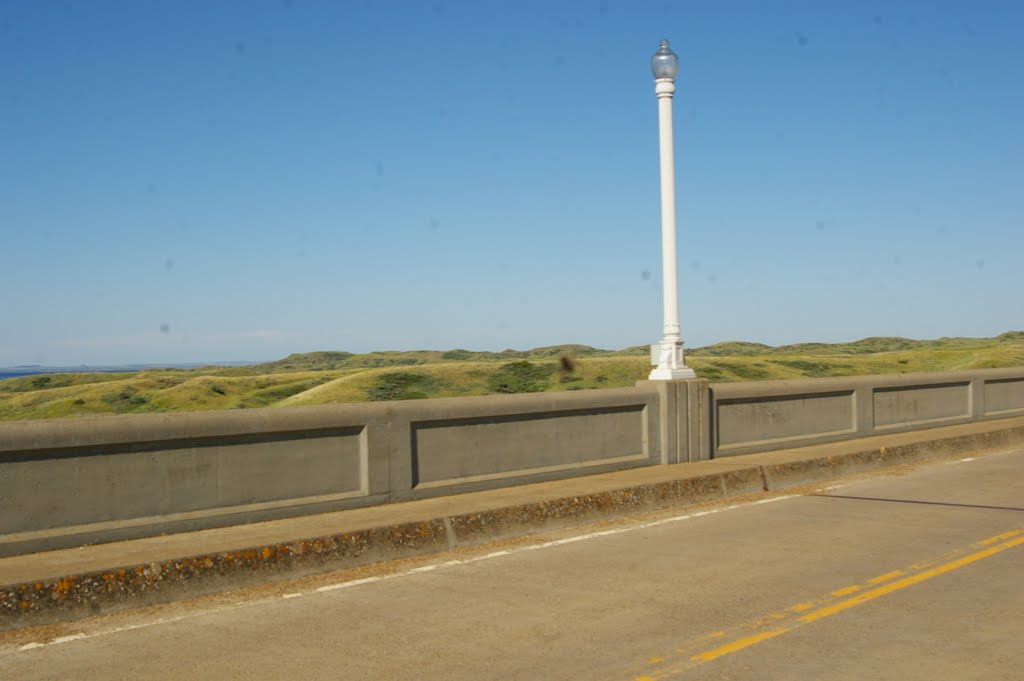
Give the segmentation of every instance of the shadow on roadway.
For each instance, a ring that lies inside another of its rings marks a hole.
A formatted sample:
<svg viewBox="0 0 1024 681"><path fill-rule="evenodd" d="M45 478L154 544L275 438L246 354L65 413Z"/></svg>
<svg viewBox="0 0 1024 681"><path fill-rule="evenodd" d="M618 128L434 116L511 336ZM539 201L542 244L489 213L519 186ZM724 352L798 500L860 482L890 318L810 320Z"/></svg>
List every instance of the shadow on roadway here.
<svg viewBox="0 0 1024 681"><path fill-rule="evenodd" d="M851 500L928 505L954 507L978 509L1016 511L1024 511L1024 508L987 505L967 504L947 502L883 498L830 494L813 493L805 496Z"/></svg>

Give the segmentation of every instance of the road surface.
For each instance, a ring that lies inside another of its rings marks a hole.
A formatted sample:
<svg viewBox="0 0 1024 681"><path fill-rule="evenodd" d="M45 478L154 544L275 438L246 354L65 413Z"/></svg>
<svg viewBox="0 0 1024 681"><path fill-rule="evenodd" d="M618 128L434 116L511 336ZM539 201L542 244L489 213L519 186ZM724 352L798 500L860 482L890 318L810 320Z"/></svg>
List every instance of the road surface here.
<svg viewBox="0 0 1024 681"><path fill-rule="evenodd" d="M87 622L0 635L0 680L219 679L526 679L759 679L1020 680L1024 674L1024 450L1016 449L846 483L831 489L651 515L485 547L101 618Z"/></svg>

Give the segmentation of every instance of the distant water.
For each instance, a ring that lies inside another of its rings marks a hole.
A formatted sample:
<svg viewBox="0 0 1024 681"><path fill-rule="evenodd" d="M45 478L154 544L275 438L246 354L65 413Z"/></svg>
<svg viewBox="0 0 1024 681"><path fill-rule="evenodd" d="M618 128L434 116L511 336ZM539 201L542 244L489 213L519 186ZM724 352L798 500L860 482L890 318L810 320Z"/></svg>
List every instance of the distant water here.
<svg viewBox="0 0 1024 681"><path fill-rule="evenodd" d="M6 372L0 372L0 380L11 378L15 378L32 375L43 373L51 373L53 372L41 371L37 371L25 370L27 371L10 373Z"/></svg>
<svg viewBox="0 0 1024 681"><path fill-rule="evenodd" d="M138 369L120 368L83 368L79 369L71 369L61 370L45 369L35 370L27 369L23 371L11 372L4 372L0 371L0 380L11 378L16 378L34 375L45 374L70 373L109 373L139 371Z"/></svg>
<svg viewBox="0 0 1024 681"><path fill-rule="evenodd" d="M82 366L72 367L50 366L16 366L0 367L0 380L43 374L82 373L113 373L134 372L157 369L191 369L203 367L230 367L251 365L258 362L244 361L195 363L185 364L149 364L110 366Z"/></svg>

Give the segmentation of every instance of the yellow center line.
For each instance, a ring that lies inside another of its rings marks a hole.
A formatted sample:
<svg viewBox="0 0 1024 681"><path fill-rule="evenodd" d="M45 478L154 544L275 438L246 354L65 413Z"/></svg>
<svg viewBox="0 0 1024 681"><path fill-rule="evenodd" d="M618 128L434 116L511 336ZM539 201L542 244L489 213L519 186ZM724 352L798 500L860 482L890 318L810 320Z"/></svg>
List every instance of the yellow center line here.
<svg viewBox="0 0 1024 681"><path fill-rule="evenodd" d="M1024 544L1024 536L963 557L953 561L889 583L874 589L862 593L849 599L824 607L800 617L800 621L808 623L827 617L893 592L919 583L999 553L1015 546Z"/></svg>
<svg viewBox="0 0 1024 681"><path fill-rule="evenodd" d="M695 655L690 658L693 661L707 662L723 656L743 649L790 631L791 627L786 627L778 629L762 632L734 641L714 649Z"/></svg>
<svg viewBox="0 0 1024 681"><path fill-rule="evenodd" d="M1015 536L1021 534L1024 530L1018 530L1009 531L981 541L977 545L983 546L990 545Z"/></svg>
<svg viewBox="0 0 1024 681"><path fill-rule="evenodd" d="M901 570L895 570L893 571L867 580L867 583L873 585L893 579L893 578L902 576L906 573Z"/></svg>
<svg viewBox="0 0 1024 681"><path fill-rule="evenodd" d="M654 669L649 676L636 676L637 681L658 681L729 654L742 650L824 618L971 564L1020 545L1024 544L1024 530L1013 530L973 544L975 548L983 546L989 547L949 561L952 555L956 555L959 551L947 555L946 562L908 576L904 570L895 570L865 581L869 586L887 582L844 600L819 607L811 612L806 612L820 605L824 599L799 603L786 609L790 613L806 613L791 623L739 637L732 641L695 654L689 653L701 643L708 644L710 638L724 638L727 632L717 631L711 635L698 638L686 646L678 648L677 652L688 657L686 661L669 668ZM763 627L786 616L779 612L756 619L744 626L749 629ZM843 596L861 591L865 586L853 585L831 592L832 596ZM936 561L921 561L907 569L915 569L933 565ZM743 627L732 628L733 635Z"/></svg>

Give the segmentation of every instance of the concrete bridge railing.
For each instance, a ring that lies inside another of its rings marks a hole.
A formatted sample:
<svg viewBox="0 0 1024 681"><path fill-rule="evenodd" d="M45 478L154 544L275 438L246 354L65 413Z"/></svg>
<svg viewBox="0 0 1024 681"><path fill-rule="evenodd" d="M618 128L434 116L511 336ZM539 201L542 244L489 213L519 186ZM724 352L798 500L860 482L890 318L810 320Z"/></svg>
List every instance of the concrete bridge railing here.
<svg viewBox="0 0 1024 681"><path fill-rule="evenodd" d="M883 375L711 385L710 393L713 450L718 457L839 440L1020 415L1024 414L1024 369L989 369L972 371Z"/></svg>
<svg viewBox="0 0 1024 681"><path fill-rule="evenodd" d="M635 388L345 405L12 422L0 424L0 556L372 505L652 465L683 462L987 419L1024 415L1024 368L977 371L722 384L703 381L641 382Z"/></svg>

